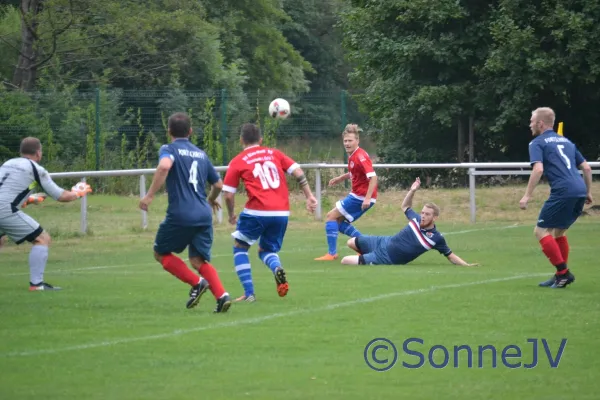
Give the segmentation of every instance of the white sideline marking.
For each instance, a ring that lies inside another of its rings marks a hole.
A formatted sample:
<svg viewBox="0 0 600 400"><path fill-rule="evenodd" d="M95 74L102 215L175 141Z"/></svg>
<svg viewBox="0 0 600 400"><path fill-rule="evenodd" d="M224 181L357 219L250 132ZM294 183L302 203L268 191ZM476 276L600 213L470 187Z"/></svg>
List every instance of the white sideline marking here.
<svg viewBox="0 0 600 400"><path fill-rule="evenodd" d="M289 317L304 314L312 314L317 312L333 310L345 307L375 302L381 300L402 296L407 296L437 291L443 289L463 288L464 287L473 286L539 276L547 276L547 273L538 273L534 274L524 274L501 278L437 286L433 286L426 288L396 292L338 303L331 304L326 306L304 309L298 309L288 312L270 314L265 316L219 323L188 329L180 329L161 334L113 340L52 349L44 349L0 354L0 357L21 357L60 353L69 351L84 350L111 346L128 343L169 338L185 334L199 332L208 330L254 324L282 317Z"/></svg>
<svg viewBox="0 0 600 400"><path fill-rule="evenodd" d="M137 266L152 265L156 264L155 260L154 262L127 264L118 265L96 266L68 269L59 269L48 271L49 274L59 273L68 273L76 271L98 270L130 267ZM449 232L445 233L442 232L444 236L482 231L495 230L501 230L521 227L525 225L514 224L509 226L488 228L483 228ZM279 251L281 253L296 253L312 249L315 247L307 247L305 248L297 248ZM25 276L29 275L29 272L15 273L1 274L0 276L8 277L13 276ZM212 256L212 258L231 256L233 254L217 254ZM184 261L188 261L186 258Z"/></svg>

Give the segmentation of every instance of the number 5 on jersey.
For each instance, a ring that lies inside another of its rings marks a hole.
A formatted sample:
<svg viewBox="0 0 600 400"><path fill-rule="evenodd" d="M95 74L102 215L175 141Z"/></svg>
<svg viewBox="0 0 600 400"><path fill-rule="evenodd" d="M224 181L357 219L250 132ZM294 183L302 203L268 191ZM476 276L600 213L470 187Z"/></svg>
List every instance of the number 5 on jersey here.
<svg viewBox="0 0 600 400"><path fill-rule="evenodd" d="M562 156L565 161L567 168L567 169L571 169L571 163L569 159L565 153L564 154L563 150L565 146L563 145L557 145L557 147L561 156Z"/></svg>
<svg viewBox="0 0 600 400"><path fill-rule="evenodd" d="M266 190L270 188L273 189L277 189L280 185L280 178L279 173L275 164L271 161L267 161L262 164L256 162L253 172L253 176L260 179L263 189Z"/></svg>

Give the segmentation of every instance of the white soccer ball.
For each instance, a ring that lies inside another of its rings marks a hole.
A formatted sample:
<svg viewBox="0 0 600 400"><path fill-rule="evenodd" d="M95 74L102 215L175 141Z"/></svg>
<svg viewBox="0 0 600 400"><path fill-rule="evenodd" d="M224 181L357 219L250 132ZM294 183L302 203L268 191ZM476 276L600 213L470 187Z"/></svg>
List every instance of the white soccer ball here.
<svg viewBox="0 0 600 400"><path fill-rule="evenodd" d="M269 114L272 118L279 119L284 119L288 118L291 112L290 106L288 101L284 99L280 98L276 98L270 103L269 108Z"/></svg>

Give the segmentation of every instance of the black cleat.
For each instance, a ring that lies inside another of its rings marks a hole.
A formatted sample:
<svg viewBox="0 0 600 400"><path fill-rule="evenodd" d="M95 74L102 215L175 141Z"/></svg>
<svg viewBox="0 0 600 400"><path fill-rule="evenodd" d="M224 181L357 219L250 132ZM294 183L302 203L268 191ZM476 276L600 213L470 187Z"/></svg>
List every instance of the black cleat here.
<svg viewBox="0 0 600 400"><path fill-rule="evenodd" d="M217 300L217 304L214 313L225 313L230 307L232 303L230 295L226 292Z"/></svg>
<svg viewBox="0 0 600 400"><path fill-rule="evenodd" d="M30 282L29 292L30 291L51 291L60 290L63 288L53 286L45 282L41 282L37 284L34 284Z"/></svg>
<svg viewBox="0 0 600 400"><path fill-rule="evenodd" d="M539 283L539 286L542 287L551 287L556 281L556 275L553 275L551 278L543 282Z"/></svg>
<svg viewBox="0 0 600 400"><path fill-rule="evenodd" d="M277 267L275 270L274 275L277 288L278 296L283 297L287 295L289 289L289 285L287 281L285 272L282 267Z"/></svg>
<svg viewBox="0 0 600 400"><path fill-rule="evenodd" d="M555 278L555 283L550 287L553 288L564 288L575 281L575 277L569 270L568 272L562 275L556 275Z"/></svg>
<svg viewBox="0 0 600 400"><path fill-rule="evenodd" d="M190 309L194 307L198 304L201 297L206 291L209 286L208 282L204 279L202 279L198 284L191 288L189 295L190 297L186 304L186 308Z"/></svg>

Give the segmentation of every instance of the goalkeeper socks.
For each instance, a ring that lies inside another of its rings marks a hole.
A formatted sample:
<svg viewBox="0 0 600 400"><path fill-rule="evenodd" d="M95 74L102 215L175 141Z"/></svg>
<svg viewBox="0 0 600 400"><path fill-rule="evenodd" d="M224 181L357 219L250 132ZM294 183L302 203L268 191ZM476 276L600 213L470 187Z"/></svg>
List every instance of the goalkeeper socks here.
<svg viewBox="0 0 600 400"><path fill-rule="evenodd" d="M570 248L568 242L567 237L565 236L562 236L555 238L555 240L560 250L560 251L565 263L568 263L568 257Z"/></svg>
<svg viewBox="0 0 600 400"><path fill-rule="evenodd" d="M235 269L239 279L244 289L245 296L249 296L254 294L254 288L252 280L251 266L248 255L248 249L233 247Z"/></svg>
<svg viewBox="0 0 600 400"><path fill-rule="evenodd" d="M43 278L46 265L48 257L48 247L44 245L34 245L31 249L29 257L30 273L30 283L35 284L33 285L43 282Z"/></svg>
<svg viewBox="0 0 600 400"><path fill-rule="evenodd" d="M209 285L209 289L217 300L225 293L224 287L223 286L216 270L210 263L206 262L199 267L199 272L202 277L208 281Z"/></svg>
<svg viewBox="0 0 600 400"><path fill-rule="evenodd" d="M176 256L171 254L167 254L169 255L162 256L161 264L166 271L170 273L183 282L187 283L191 286L197 285L200 281L200 277L193 272L193 271L189 269L183 260Z"/></svg>
<svg viewBox="0 0 600 400"><path fill-rule="evenodd" d="M350 237L358 237L362 236L361 232L357 230L354 226L345 221L344 221L339 224L339 232L340 232Z"/></svg>
<svg viewBox="0 0 600 400"><path fill-rule="evenodd" d="M258 252L259 257L274 274L277 267L281 267L281 263L278 255L275 253L263 251Z"/></svg>
<svg viewBox="0 0 600 400"><path fill-rule="evenodd" d="M542 247L542 250L551 263L551 264L555 266L558 274L562 274L567 272L567 267L562 255L559 247L556 241L553 236L548 235L539 240Z"/></svg>
<svg viewBox="0 0 600 400"><path fill-rule="evenodd" d="M326 234L328 246L328 253L333 255L337 254L337 241L339 225L337 221L327 221L325 225Z"/></svg>

